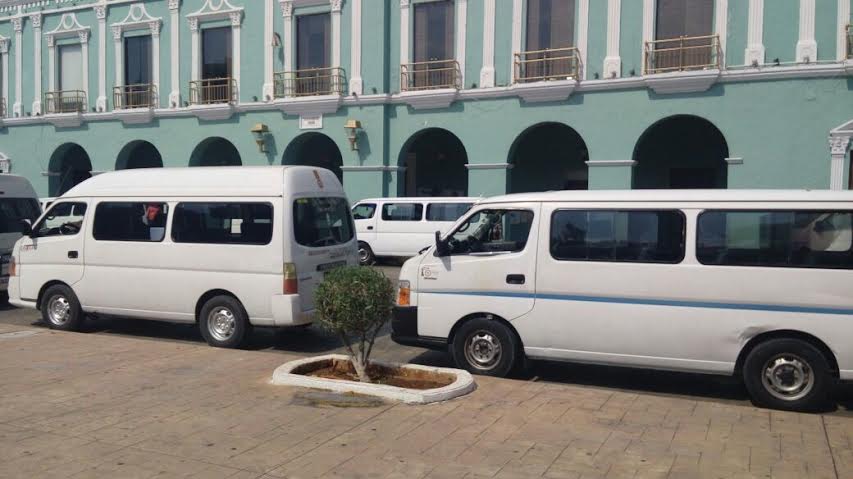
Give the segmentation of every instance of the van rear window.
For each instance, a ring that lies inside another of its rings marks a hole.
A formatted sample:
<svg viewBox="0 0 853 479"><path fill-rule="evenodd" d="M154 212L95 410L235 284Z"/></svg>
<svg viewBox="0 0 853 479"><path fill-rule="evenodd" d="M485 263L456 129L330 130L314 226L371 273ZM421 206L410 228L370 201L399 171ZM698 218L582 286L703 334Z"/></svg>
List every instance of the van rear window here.
<svg viewBox="0 0 853 479"><path fill-rule="evenodd" d="M294 201L293 215L294 221L294 231L296 240L300 245L310 247L318 247L333 246L347 243L354 238L354 230L352 218L346 199L342 198L328 197L330 198L299 198Z"/></svg>
<svg viewBox="0 0 853 479"><path fill-rule="evenodd" d="M39 204L35 199L27 198L2 198L0 201L0 233L21 233L21 220L27 219L33 222L39 215Z"/></svg>
<svg viewBox="0 0 853 479"><path fill-rule="evenodd" d="M224 244L265 245L271 243L273 228L273 209L270 203L232 203L194 202L192 203L179 203L175 209L172 231L172 240L177 243Z"/></svg>

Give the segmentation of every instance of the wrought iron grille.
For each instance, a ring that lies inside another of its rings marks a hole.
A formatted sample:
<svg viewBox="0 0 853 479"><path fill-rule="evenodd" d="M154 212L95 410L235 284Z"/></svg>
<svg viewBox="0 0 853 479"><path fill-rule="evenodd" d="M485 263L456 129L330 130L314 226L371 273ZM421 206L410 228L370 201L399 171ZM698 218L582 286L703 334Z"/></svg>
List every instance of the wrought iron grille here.
<svg viewBox="0 0 853 479"><path fill-rule="evenodd" d="M577 79L580 75L582 66L578 49L573 47L539 50L514 53L514 83L522 83L542 81L561 80L572 78Z"/></svg>
<svg viewBox="0 0 853 479"><path fill-rule="evenodd" d="M689 37L684 36L676 38L645 42L645 74L651 74L710 69L722 69L722 56L718 34L705 36Z"/></svg>
<svg viewBox="0 0 853 479"><path fill-rule="evenodd" d="M460 80L461 78L459 64L456 60L436 60L401 65L401 91L412 91L436 89L451 88L461 89Z"/></svg>

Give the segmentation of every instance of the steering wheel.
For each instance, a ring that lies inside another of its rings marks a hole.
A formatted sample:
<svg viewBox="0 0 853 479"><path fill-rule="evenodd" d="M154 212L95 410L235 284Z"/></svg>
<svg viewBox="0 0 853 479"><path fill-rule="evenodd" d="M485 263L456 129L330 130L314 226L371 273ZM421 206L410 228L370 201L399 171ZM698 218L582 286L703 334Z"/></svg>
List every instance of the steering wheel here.
<svg viewBox="0 0 853 479"><path fill-rule="evenodd" d="M70 223L64 223L59 227L59 231L60 235L73 235L78 233L80 229L77 225Z"/></svg>

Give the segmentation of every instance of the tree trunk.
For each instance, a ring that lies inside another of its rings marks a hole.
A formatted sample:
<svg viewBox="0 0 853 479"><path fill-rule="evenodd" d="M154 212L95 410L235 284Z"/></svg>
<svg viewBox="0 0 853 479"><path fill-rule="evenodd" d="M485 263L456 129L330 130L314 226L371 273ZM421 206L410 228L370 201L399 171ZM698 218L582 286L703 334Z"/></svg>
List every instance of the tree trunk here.
<svg viewBox="0 0 853 479"><path fill-rule="evenodd" d="M351 359L355 370L361 382L369 383L371 380L367 373L368 361L364 360L358 355L352 355Z"/></svg>

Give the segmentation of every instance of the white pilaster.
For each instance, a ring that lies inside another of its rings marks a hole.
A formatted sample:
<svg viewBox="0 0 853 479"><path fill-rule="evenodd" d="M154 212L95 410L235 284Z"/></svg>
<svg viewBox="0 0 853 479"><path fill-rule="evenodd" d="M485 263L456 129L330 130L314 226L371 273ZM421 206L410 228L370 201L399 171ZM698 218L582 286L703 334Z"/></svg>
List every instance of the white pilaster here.
<svg viewBox="0 0 853 479"><path fill-rule="evenodd" d="M242 12L234 12L229 15L231 21L232 31L232 76L235 81L236 87L236 100L239 104L241 97L240 93L242 85L240 79L241 81L241 32Z"/></svg>
<svg viewBox="0 0 853 479"><path fill-rule="evenodd" d="M748 65L761 65L765 63L765 48L763 44L763 28L764 6L764 0L749 0L748 19L748 30L747 47L745 51L745 63Z"/></svg>
<svg viewBox="0 0 853 479"><path fill-rule="evenodd" d="M23 37L22 33L23 21L22 17L12 18L12 23L15 34L15 102L13 106L13 116L18 117L23 116L22 89L22 41Z"/></svg>
<svg viewBox="0 0 853 479"><path fill-rule="evenodd" d="M588 43L589 21L589 6L590 0L579 0L578 9L577 47L579 51L581 65L580 76L581 80L586 79L586 71Z"/></svg>
<svg viewBox="0 0 853 479"><path fill-rule="evenodd" d="M515 64L515 54L522 52L522 36L523 14L523 0L513 0L512 21L511 44L512 51L510 53L511 57L510 66L510 80L514 83L516 77Z"/></svg>
<svg viewBox="0 0 853 479"><path fill-rule="evenodd" d="M351 8L352 10L351 41L351 58L349 92L359 95L363 93L363 80L361 75L362 63L362 0L352 0Z"/></svg>
<svg viewBox="0 0 853 479"><path fill-rule="evenodd" d="M82 64L82 79L85 102L84 103L84 112L88 111L89 99L89 90L90 92L89 83L89 31L82 31L78 33L81 46Z"/></svg>
<svg viewBox="0 0 853 479"><path fill-rule="evenodd" d="M0 69L2 69L2 77L0 77L0 82L2 82L2 92L0 92L4 104L8 107L9 103L9 91L8 84L9 76L8 78L9 64L8 54L9 48L9 40L3 37L0 41ZM9 115L9 111L4 114Z"/></svg>
<svg viewBox="0 0 853 479"><path fill-rule="evenodd" d="M459 83L462 89L466 88L465 64L467 31L467 4L468 0L456 0L456 30L455 34L456 40L456 47L455 56L460 69L459 74L460 78Z"/></svg>
<svg viewBox="0 0 853 479"><path fill-rule="evenodd" d="M177 108L181 106L180 83L180 37L179 0L169 0L170 18L170 85L171 89L169 97L170 108Z"/></svg>
<svg viewBox="0 0 853 479"><path fill-rule="evenodd" d="M160 91L159 87L161 82L160 75L160 63L161 59L160 50L161 22L157 21L155 22L150 22L149 26L151 31L152 39L152 80L155 93L153 101L153 107L160 107Z"/></svg>
<svg viewBox="0 0 853 479"><path fill-rule="evenodd" d="M112 30L114 45L114 82L116 86L124 86L124 81L123 74L124 70L123 59L122 36L122 31L120 27L114 26Z"/></svg>
<svg viewBox="0 0 853 479"><path fill-rule="evenodd" d="M48 56L48 90L52 92L56 91L56 81L57 77L56 72L56 58L55 37L51 35L47 36Z"/></svg>
<svg viewBox="0 0 853 479"><path fill-rule="evenodd" d="M715 30L719 38L721 55L722 57L720 60L722 66L725 67L726 63L727 30L728 22L728 0L717 0L715 8L716 9Z"/></svg>
<svg viewBox="0 0 853 479"><path fill-rule="evenodd" d="M815 0L800 0L799 19L799 39L796 48L796 61L806 63L817 61L817 44L815 38Z"/></svg>
<svg viewBox="0 0 853 479"><path fill-rule="evenodd" d="M642 69L645 75L646 62L645 55L645 45L655 39L655 32L656 0L643 0L643 22L642 35L643 35L640 55L643 63Z"/></svg>
<svg viewBox="0 0 853 479"><path fill-rule="evenodd" d="M273 14L274 6L273 0L264 0L264 50L264 82L262 88L263 101L267 102L272 100L274 96L274 83L273 60L274 53L273 48L273 36L274 32L273 25L274 18Z"/></svg>
<svg viewBox="0 0 853 479"><path fill-rule="evenodd" d="M829 144L831 152L831 167L830 190L840 190L844 189L844 165L848 152L848 147L852 139L847 136L830 136L829 140Z"/></svg>
<svg viewBox="0 0 853 479"><path fill-rule="evenodd" d="M483 65L480 72L480 77L479 86L482 88L490 88L495 86L495 70L494 66L495 54L495 19L496 11L495 0L484 0L483 35L483 44L482 61Z"/></svg>
<svg viewBox="0 0 853 479"><path fill-rule="evenodd" d="M200 79L200 53L199 24L197 18L191 18L189 21L189 26L191 33L191 80L196 81Z"/></svg>
<svg viewBox="0 0 853 479"><path fill-rule="evenodd" d="M33 65L34 81L34 88L32 110L33 116L42 114L42 23L42 13L37 13L29 16L32 24L34 35L33 39L34 61Z"/></svg>
<svg viewBox="0 0 853 479"><path fill-rule="evenodd" d="M284 20L283 31L284 37L282 41L283 43L284 57L284 65L283 66L285 71L292 71L293 69L294 44L293 33L293 3L289 0L282 0L280 3Z"/></svg>
<svg viewBox="0 0 853 479"><path fill-rule="evenodd" d="M604 78L619 78L621 75L621 58L619 53L621 10L621 0L608 0L607 32L606 55L604 62Z"/></svg>
<svg viewBox="0 0 853 479"><path fill-rule="evenodd" d="M851 10L851 4L850 0L838 0L838 12L837 16L838 20L836 55L836 59L843 62L846 58L847 38L846 28L849 22L850 24Z"/></svg>
<svg viewBox="0 0 853 479"><path fill-rule="evenodd" d="M400 0L400 65L410 63L410 0Z"/></svg>
<svg viewBox="0 0 853 479"><path fill-rule="evenodd" d="M98 96L96 102L96 110L102 112L107 110L106 83L106 45L107 41L106 24L106 6L105 3L94 7L95 12L98 23Z"/></svg>
<svg viewBox="0 0 853 479"><path fill-rule="evenodd" d="M342 0L330 0L331 4L330 22L331 24L331 66L334 68L341 68L341 24Z"/></svg>

